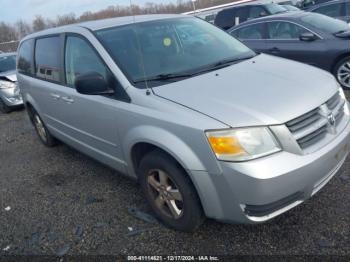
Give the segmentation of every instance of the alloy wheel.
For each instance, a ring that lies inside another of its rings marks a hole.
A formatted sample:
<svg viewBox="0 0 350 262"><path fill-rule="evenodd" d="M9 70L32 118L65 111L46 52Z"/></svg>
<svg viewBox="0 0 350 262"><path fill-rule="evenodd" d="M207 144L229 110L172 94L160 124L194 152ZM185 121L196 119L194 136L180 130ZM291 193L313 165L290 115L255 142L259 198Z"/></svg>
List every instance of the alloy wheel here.
<svg viewBox="0 0 350 262"><path fill-rule="evenodd" d="M174 182L165 171L158 169L153 169L148 173L147 180L149 193L153 196L154 203L159 210L161 212L165 215L174 219L179 219L183 214L183 199L182 195L177 186Z"/></svg>
<svg viewBox="0 0 350 262"><path fill-rule="evenodd" d="M37 115L35 115L34 118L34 124L37 131L41 139L45 142L47 141L47 137L46 130L39 116Z"/></svg>
<svg viewBox="0 0 350 262"><path fill-rule="evenodd" d="M346 61L338 68L337 75L338 81L344 86L348 88L350 88L350 60Z"/></svg>

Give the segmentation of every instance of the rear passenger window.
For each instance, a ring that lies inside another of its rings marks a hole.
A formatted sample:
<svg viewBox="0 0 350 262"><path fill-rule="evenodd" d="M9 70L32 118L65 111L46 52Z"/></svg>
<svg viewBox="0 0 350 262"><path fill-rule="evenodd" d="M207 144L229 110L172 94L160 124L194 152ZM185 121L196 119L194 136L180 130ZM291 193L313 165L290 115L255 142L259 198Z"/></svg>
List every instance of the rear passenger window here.
<svg viewBox="0 0 350 262"><path fill-rule="evenodd" d="M21 45L19 49L18 58L18 63L17 68L19 73L27 75L32 75L34 70L33 69L33 50L34 40L32 39L30 40L24 41Z"/></svg>
<svg viewBox="0 0 350 262"><path fill-rule="evenodd" d="M341 16L341 9L342 3L337 3L339 4L332 4L324 6L314 10L313 12L315 12L326 15L332 17L337 17Z"/></svg>
<svg viewBox="0 0 350 262"><path fill-rule="evenodd" d="M268 23L267 24L267 30L269 38L270 39L282 40L295 39L299 39L299 37L302 33L307 32L307 30L299 26L292 23L286 22L270 22Z"/></svg>
<svg viewBox="0 0 350 262"><path fill-rule="evenodd" d="M35 73L37 77L47 80L55 82L60 82L62 72L61 68L60 53L60 39L59 35L54 37L49 37L45 38L37 39L36 43L35 54Z"/></svg>
<svg viewBox="0 0 350 262"><path fill-rule="evenodd" d="M110 74L109 70L104 64L91 46L83 39L79 37L72 36L68 36L66 41L65 62L65 71L67 84L70 86L74 86L74 83L77 76L84 74L93 72L98 73L104 77L108 82Z"/></svg>
<svg viewBox="0 0 350 262"><path fill-rule="evenodd" d="M263 34L264 26L262 23L258 23L260 24L249 25L251 26L246 26L237 30L236 30L231 34L238 38L242 40L249 40L247 39L255 40L259 40L264 38Z"/></svg>

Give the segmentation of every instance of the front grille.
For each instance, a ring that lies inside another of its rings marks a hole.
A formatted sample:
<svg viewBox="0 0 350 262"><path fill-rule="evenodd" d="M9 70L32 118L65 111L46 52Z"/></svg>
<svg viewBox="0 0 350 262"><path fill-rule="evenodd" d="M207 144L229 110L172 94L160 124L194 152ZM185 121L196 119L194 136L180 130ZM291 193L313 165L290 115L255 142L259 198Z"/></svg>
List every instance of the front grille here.
<svg viewBox="0 0 350 262"><path fill-rule="evenodd" d="M330 124L328 117L328 115L332 113L335 119L335 128L340 122L344 115L344 107L345 101L341 97L339 92L338 92L329 99L326 103L315 109L286 123L287 127L299 145L301 149L305 149L315 144L324 139L328 132L328 128Z"/></svg>

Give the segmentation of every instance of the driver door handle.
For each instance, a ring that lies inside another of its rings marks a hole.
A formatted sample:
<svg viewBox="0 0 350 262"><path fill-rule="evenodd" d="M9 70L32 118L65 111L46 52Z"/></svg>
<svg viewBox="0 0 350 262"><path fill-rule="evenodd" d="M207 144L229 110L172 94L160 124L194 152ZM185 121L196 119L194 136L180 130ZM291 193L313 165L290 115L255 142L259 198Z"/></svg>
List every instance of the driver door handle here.
<svg viewBox="0 0 350 262"><path fill-rule="evenodd" d="M268 52L275 53L281 52L280 51L280 49L276 47L275 47L268 49Z"/></svg>

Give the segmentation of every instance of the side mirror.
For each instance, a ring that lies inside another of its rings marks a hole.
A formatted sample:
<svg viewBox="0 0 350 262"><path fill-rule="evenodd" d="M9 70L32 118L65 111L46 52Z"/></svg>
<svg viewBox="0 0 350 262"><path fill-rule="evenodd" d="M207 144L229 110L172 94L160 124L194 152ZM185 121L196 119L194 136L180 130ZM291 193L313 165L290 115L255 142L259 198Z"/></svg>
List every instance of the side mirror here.
<svg viewBox="0 0 350 262"><path fill-rule="evenodd" d="M79 93L87 95L97 95L112 94L115 92L111 89L110 89L108 84L105 78L100 74L96 72L88 72L90 73L83 74L77 77L76 76L75 82L74 84L77 91Z"/></svg>
<svg viewBox="0 0 350 262"><path fill-rule="evenodd" d="M306 33L302 33L299 37L300 40L303 41L309 42L317 40L319 38L316 35L310 32L304 32Z"/></svg>

